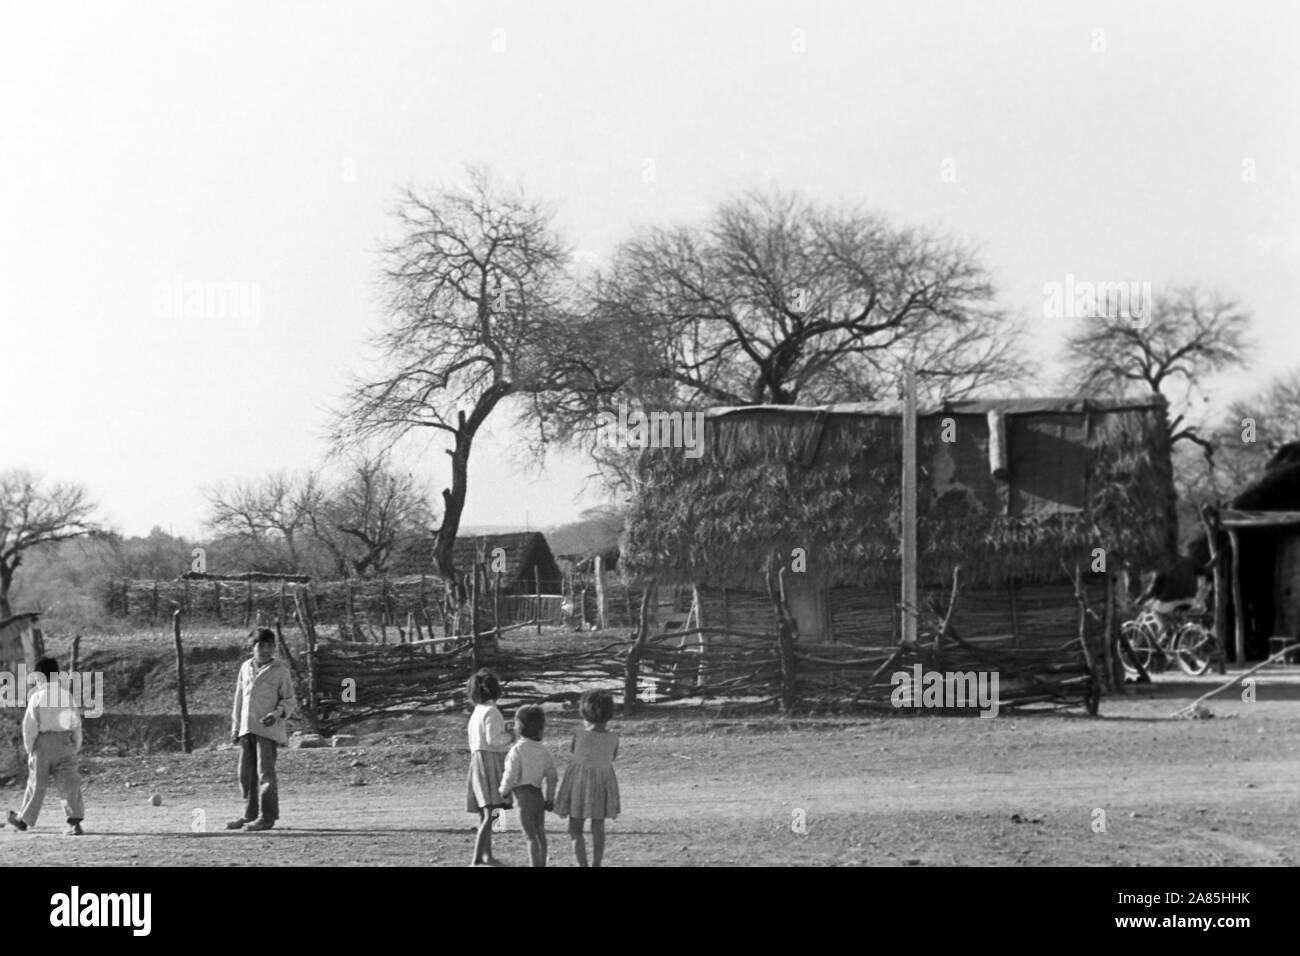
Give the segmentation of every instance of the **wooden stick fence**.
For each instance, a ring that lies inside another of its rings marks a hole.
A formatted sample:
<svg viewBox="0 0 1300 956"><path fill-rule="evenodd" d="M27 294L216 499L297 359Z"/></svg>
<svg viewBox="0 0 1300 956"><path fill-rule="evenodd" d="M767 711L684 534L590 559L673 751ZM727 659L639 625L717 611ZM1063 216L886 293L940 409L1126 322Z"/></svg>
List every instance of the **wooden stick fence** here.
<svg viewBox="0 0 1300 956"><path fill-rule="evenodd" d="M653 633L651 619L656 590L652 585L639 590L637 627L624 637L592 641L590 646L547 651L530 646L533 634L524 641L501 639L540 628L539 617L506 625L493 610L500 599L487 572L467 575L463 618L475 635L457 633L444 616L438 630L419 604L426 599L419 589L393 643L329 640L318 624L319 597L308 584L248 581L238 588L239 611L261 613L264 596L272 597L280 648L298 684L303 714L315 731L325 733L369 717L419 711L454 712L466 707L465 682L476 667L489 663L506 684L503 704L574 702L584 690L602 688L621 694L625 713L634 713L640 703L725 699L740 707L777 707L788 714L807 704L876 709L891 707L895 674L920 666L927 672L996 671L1000 678L1000 705L1087 703L1093 710L1098 682L1087 625L1090 613L1077 581L1080 633L1026 645L1010 634L1003 640L967 641L956 624L956 577L945 614L930 606L921 617L926 638L907 644L815 643L797 638L779 569L769 574L770 617L765 625L746 628L703 622L690 629ZM282 613L291 612L301 632L305 650L295 657L284 638ZM359 618L352 629L340 628L340 637L377 636ZM184 588L219 584L203 580L179 582ZM340 591L337 606L345 609L349 599Z"/></svg>

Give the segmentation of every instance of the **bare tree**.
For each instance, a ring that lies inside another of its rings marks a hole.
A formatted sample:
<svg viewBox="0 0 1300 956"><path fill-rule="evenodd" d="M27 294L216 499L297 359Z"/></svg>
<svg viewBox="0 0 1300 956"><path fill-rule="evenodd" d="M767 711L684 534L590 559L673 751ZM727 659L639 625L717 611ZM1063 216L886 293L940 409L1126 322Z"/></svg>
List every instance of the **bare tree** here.
<svg viewBox="0 0 1300 956"><path fill-rule="evenodd" d="M217 534L241 537L263 547L271 537L282 541L295 570L301 570L301 558L298 543L299 533L309 527L311 512L318 507L322 492L318 479L310 472L295 474L281 471L250 481L240 481L216 487L208 491L209 511L207 526Z"/></svg>
<svg viewBox="0 0 1300 956"><path fill-rule="evenodd" d="M393 468L384 454L362 454L349 459L347 476L337 486L326 493L309 515L314 535L331 554L340 573L345 577L382 575L387 572L391 558L404 541L427 531L433 520L427 488L411 474Z"/></svg>
<svg viewBox="0 0 1300 956"><path fill-rule="evenodd" d="M1205 293L1194 287L1184 287L1157 296L1150 307L1149 322L1120 314L1084 319L1084 326L1067 341L1066 356L1072 384L1083 394L1131 395L1140 392L1164 394L1172 408L1183 407L1167 424L1171 446L1188 440L1209 448L1209 441L1200 435L1196 425L1188 422L1186 408L1191 394L1206 376L1243 363L1250 317L1237 303L1218 293Z"/></svg>
<svg viewBox="0 0 1300 956"><path fill-rule="evenodd" d="M612 271L600 291L601 306L640 329L660 360L652 377L674 384L682 398L726 404L794 404L882 398L896 394L901 365L908 361L927 369L932 386L950 396L961 396L992 382L1001 382L1023 371L1014 357L1015 339L1006 317L993 306L993 286L970 252L956 243L915 230L901 229L860 209L820 206L791 193L751 193L724 204L704 228L654 229L619 248Z"/></svg>
<svg viewBox="0 0 1300 956"><path fill-rule="evenodd" d="M585 317L554 340L549 360L563 386L535 395L530 414L562 439L587 446L600 416L620 400L645 407L685 407L694 405L811 404L891 398L898 394L904 363L925 371L920 384L928 397L961 397L993 385L1012 386L1026 377L1017 325L995 306L993 284L967 247L923 231L900 228L862 209L822 206L790 193L757 191L723 204L703 227L653 228L618 247L611 267L590 284ZM596 446L597 465L609 484L626 488L631 478L628 454Z"/></svg>
<svg viewBox="0 0 1300 956"><path fill-rule="evenodd" d="M98 531L98 526L90 520L96 505L89 500L85 488L76 484L59 484L45 485L40 477L28 471L17 469L0 473L0 620L11 617L13 613L9 596L15 573L29 550L38 546L80 537Z"/></svg>
<svg viewBox="0 0 1300 956"><path fill-rule="evenodd" d="M1188 451L1175 462L1180 494L1197 504L1218 504L1231 499L1248 484L1260 477L1272 456L1285 444L1300 441L1300 368L1277 376L1255 394L1232 404L1195 455Z"/></svg>
<svg viewBox="0 0 1300 956"><path fill-rule="evenodd" d="M443 518L433 535L433 560L440 574L458 594L453 549L468 491L468 466L474 439L489 416L508 398L550 387L551 368L545 359L565 320L565 302L572 289L565 271L569 254L553 228L551 213L521 195L498 188L482 170L470 170L468 188L421 195L409 190L403 194L396 213L402 235L388 250L384 281L388 296L388 324L375 341L381 356L381 370L353 385L334 437L341 446L380 437L390 443L413 430L431 429L450 443L451 483L443 492Z"/></svg>

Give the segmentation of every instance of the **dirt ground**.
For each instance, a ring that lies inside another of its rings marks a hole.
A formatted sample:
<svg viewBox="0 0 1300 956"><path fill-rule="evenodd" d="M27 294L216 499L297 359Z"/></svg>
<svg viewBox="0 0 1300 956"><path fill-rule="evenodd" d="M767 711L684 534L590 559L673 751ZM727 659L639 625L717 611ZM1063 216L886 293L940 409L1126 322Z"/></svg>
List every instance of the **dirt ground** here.
<svg viewBox="0 0 1300 956"><path fill-rule="evenodd" d="M1105 698L1098 720L1076 712L1011 713L992 719L925 716L713 719L706 711L655 712L610 725L623 736L618 771L625 813L608 826L607 864L627 866L700 865L1073 865L1140 866L1296 865L1300 858L1300 677L1261 678L1253 704L1233 692L1212 701L1213 719L1173 720L1169 715L1220 679L1167 679L1129 696ZM62 838L59 805L50 802L35 829L0 834L0 859L7 865L466 865L472 848L472 819L464 810L466 755L462 717L395 723L350 748L280 752L282 820L277 830L256 834L224 831L224 822L240 812L233 748L208 746L195 753L115 756L105 747L83 753L88 833L82 838ZM503 862L525 866L528 855L515 819L494 840ZM563 821L548 817L552 865L574 865ZM558 753L574 718L556 714L546 740ZM17 807L22 791L11 785L3 794L6 806Z"/></svg>

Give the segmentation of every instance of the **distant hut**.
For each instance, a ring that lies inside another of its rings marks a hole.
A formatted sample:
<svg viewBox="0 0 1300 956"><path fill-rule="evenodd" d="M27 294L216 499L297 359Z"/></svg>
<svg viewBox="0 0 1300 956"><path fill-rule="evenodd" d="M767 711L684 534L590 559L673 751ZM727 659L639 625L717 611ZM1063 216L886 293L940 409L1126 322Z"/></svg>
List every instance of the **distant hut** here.
<svg viewBox="0 0 1300 956"><path fill-rule="evenodd" d="M468 571L478 554L482 553L494 580L496 575L492 572L494 554L498 548L503 551L504 565L501 576L502 593L512 594L536 593L536 581L540 580L542 594L556 594L560 592L563 576L545 537L541 532L519 532L457 538L453 551L456 567Z"/></svg>
<svg viewBox="0 0 1300 956"><path fill-rule="evenodd" d="M1290 443L1278 449L1260 476L1233 499L1220 516L1221 525L1227 533L1232 561L1229 572L1233 595L1240 595L1240 602L1233 601L1235 629L1240 636L1246 659L1261 659L1269 655L1271 638L1300 638L1300 443Z"/></svg>
<svg viewBox="0 0 1300 956"><path fill-rule="evenodd" d="M691 590L697 623L715 627L772 630L772 605L766 600L764 566L773 553L785 569L786 600L801 641L895 644L900 638L901 404L871 403L816 407L762 406L713 409L706 413L703 455L691 458L672 448L646 449L640 458L640 489L630 512L623 555L625 572ZM1108 575L1121 569L1157 566L1176 548L1175 502L1163 397L1132 400L1069 398L952 401L918 409L918 570L921 587L944 606L955 566L962 586L953 622L964 637L1026 646L1066 641L1077 634L1079 612L1071 579L1079 568L1096 618L1087 624L1100 634Z"/></svg>
<svg viewBox="0 0 1300 956"><path fill-rule="evenodd" d="M478 555L482 554L492 580L496 577L493 566L496 549L502 550L501 588L503 594L534 594L539 579L542 594L559 594L564 577L543 534L539 532L516 532L484 535L458 536L453 547L453 557L456 568L462 574L469 573ZM432 540L426 538L408 547L394 563L396 575L435 574L432 557Z"/></svg>
<svg viewBox="0 0 1300 956"><path fill-rule="evenodd" d="M557 564L566 576L591 575L594 571L597 558L601 560L601 566L604 571L608 572L617 570L620 552L617 546L589 550L581 552L556 556Z"/></svg>

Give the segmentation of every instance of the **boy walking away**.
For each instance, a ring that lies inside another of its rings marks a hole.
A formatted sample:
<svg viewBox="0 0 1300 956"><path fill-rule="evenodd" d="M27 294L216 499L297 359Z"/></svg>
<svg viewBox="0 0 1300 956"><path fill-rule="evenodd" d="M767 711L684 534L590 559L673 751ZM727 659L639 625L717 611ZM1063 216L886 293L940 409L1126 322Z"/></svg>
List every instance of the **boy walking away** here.
<svg viewBox="0 0 1300 956"><path fill-rule="evenodd" d="M504 799L512 796L518 805L521 825L528 841L531 867L545 867L548 845L545 830L545 811L552 810L558 779L558 770L550 750L541 743L545 724L544 709L537 704L519 707L515 715L517 741L506 756L504 773L499 792ZM546 788L545 798L542 791L543 780Z"/></svg>
<svg viewBox="0 0 1300 956"><path fill-rule="evenodd" d="M274 659L275 633L267 627L255 632L252 658L241 666L234 694L231 740L240 747L239 775L245 806L244 815L226 824L229 830L259 831L272 829L279 816L278 785L276 770L277 748L288 744L287 719L292 716L295 704L293 682L287 665Z"/></svg>
<svg viewBox="0 0 1300 956"><path fill-rule="evenodd" d="M28 757L29 773L24 800L20 813L8 810L7 822L21 831L36 824L50 779L54 779L62 799L67 825L64 835L77 836L84 834L81 825L84 813L77 757L82 745L82 728L80 715L74 706L62 706L67 702L60 686L57 660L46 657L37 662L36 669L43 676L29 696L23 723L23 738Z"/></svg>

